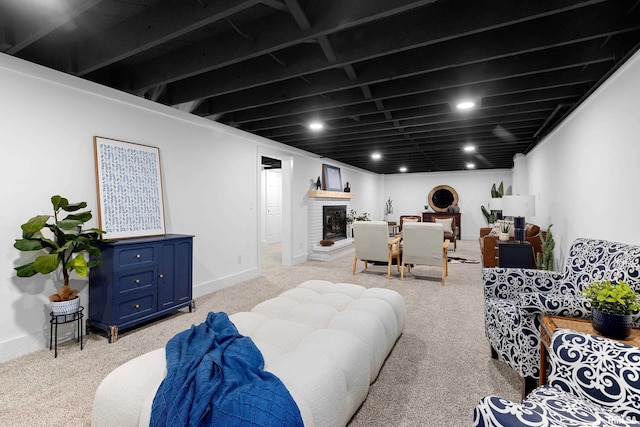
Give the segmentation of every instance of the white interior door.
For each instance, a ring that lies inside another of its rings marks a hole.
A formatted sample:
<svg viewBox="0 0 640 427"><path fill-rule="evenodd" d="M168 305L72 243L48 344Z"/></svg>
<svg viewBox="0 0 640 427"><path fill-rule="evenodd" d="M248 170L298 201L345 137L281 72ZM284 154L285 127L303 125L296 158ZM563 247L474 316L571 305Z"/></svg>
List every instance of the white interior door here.
<svg viewBox="0 0 640 427"><path fill-rule="evenodd" d="M266 184L266 219L265 223L266 227L266 243L269 244L281 242L282 238L282 175L281 170L266 170L265 176Z"/></svg>

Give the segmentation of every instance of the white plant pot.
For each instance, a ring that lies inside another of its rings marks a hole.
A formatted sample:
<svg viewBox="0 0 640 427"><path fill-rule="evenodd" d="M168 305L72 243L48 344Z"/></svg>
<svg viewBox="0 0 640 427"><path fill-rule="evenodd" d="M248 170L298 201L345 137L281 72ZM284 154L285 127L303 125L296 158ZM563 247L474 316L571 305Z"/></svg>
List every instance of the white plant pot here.
<svg viewBox="0 0 640 427"><path fill-rule="evenodd" d="M63 315L70 314L74 313L78 311L80 306L80 298L76 297L75 299L67 301L51 302L51 309L54 315Z"/></svg>
<svg viewBox="0 0 640 427"><path fill-rule="evenodd" d="M509 241L510 237L509 238L509 233L505 233L501 232L499 234L499 240L504 242Z"/></svg>

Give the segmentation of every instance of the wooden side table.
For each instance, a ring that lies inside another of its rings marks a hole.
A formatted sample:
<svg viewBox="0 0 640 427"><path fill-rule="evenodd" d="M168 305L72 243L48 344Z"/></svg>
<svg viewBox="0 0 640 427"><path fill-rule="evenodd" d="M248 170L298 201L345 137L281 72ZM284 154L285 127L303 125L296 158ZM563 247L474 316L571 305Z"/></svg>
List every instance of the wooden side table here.
<svg viewBox="0 0 640 427"><path fill-rule="evenodd" d="M603 336L594 330L592 326L591 320L576 318L570 318L558 316L551 316L543 315L541 319L540 336L541 341L540 354L540 376L539 385L546 384L547 358L551 343L551 339L556 328L563 328L572 330L597 336ZM629 345L640 348L640 327L633 327L630 337L625 340L613 340Z"/></svg>
<svg viewBox="0 0 640 427"><path fill-rule="evenodd" d="M399 235L399 226L397 222L395 221L388 221L389 232L389 236L391 237L395 237L398 233Z"/></svg>

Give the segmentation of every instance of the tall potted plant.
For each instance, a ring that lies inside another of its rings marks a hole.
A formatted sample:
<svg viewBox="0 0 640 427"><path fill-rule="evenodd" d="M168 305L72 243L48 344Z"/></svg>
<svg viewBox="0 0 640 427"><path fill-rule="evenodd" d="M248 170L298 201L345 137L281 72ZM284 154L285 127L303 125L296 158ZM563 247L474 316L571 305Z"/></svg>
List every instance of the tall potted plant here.
<svg viewBox="0 0 640 427"><path fill-rule="evenodd" d="M481 210L486 219L488 224L493 224L498 219L503 217L498 215L498 211L494 209L489 210L482 205L481 206ZM502 181L497 189L495 182L492 186L491 191L491 199L502 198L504 195L504 186Z"/></svg>
<svg viewBox="0 0 640 427"><path fill-rule="evenodd" d="M612 283L608 279L600 282L595 282L583 290L583 295L590 301L592 309L592 325L595 330L605 336L617 339L625 339L631 334L632 314L640 310L640 305L637 294L626 282L622 281Z"/></svg>
<svg viewBox="0 0 640 427"><path fill-rule="evenodd" d="M82 277L87 276L90 268L99 264L100 250L94 245L100 240L100 236L104 231L94 228L82 230L83 225L93 217L90 211L76 212L87 207L87 202L69 203L67 199L55 194L51 199L53 210L53 215L36 215L21 225L22 233L22 238L15 241L14 247L23 252L39 251L45 252L33 261L19 266L15 268L18 277L29 277L39 274L50 274L61 268L63 279L63 284L56 293L49 297L54 314L64 314L76 312L80 304L77 290L72 289L69 285L70 272L75 271L77 275ZM58 217L63 212L70 213L63 218ZM91 257L89 261L85 258L85 254Z"/></svg>
<svg viewBox="0 0 640 427"><path fill-rule="evenodd" d="M385 221L389 221L393 220L392 216L393 212L393 202L391 198L392 197L389 197L385 204Z"/></svg>

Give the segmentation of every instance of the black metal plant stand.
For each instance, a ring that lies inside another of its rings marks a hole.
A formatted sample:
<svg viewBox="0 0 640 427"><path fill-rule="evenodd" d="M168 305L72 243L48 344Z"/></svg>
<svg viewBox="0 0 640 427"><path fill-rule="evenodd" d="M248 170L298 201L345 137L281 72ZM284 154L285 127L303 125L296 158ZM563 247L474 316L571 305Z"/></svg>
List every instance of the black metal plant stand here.
<svg viewBox="0 0 640 427"><path fill-rule="evenodd" d="M77 340L80 344L81 350L83 349L83 341L82 320L84 317L83 311L84 307L80 306L77 312L66 314L55 314L51 311L50 315L51 319L50 320L51 327L50 328L50 351L53 346L53 337L55 333L55 350L54 357L57 358L58 329L58 325L63 324L70 323L75 321L77 324Z"/></svg>

